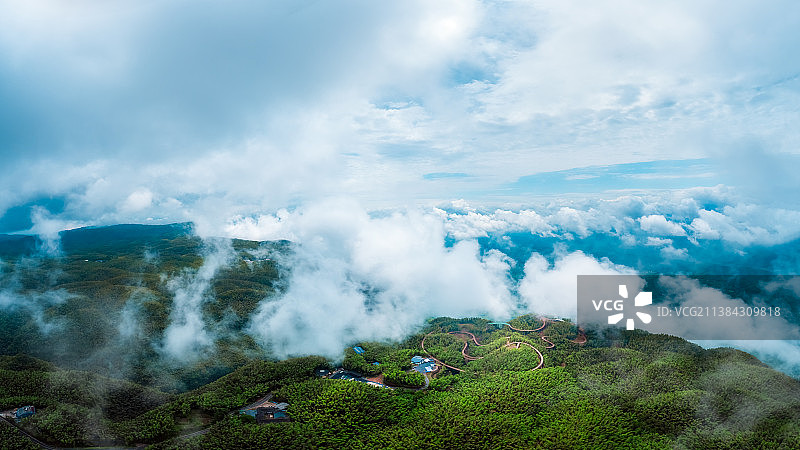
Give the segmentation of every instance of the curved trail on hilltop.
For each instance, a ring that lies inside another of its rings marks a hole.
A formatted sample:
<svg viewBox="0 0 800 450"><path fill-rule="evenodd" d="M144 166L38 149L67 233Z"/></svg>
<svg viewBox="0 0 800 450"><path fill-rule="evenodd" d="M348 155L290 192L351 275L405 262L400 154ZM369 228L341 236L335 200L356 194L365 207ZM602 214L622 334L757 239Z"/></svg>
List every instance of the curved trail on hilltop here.
<svg viewBox="0 0 800 450"><path fill-rule="evenodd" d="M546 349L551 349L556 346L548 337L542 334L542 330L544 330L550 321L559 321L557 320L550 320L545 317L541 317L542 323L539 327L532 329L523 329L517 328L506 322L490 322L490 324L506 326L512 331L524 333L539 333L539 338L546 343ZM461 335L465 337L464 344L461 350L461 354L466 362L478 360L485 358L471 355L467 352L471 341L475 346L486 346L490 344L481 344L473 333L463 330L451 331L447 334L456 335ZM539 358L539 364L532 370L536 370L542 368L544 364L544 357L540 350L528 342L520 341L510 342L510 336L506 336L506 342L505 347L519 349L522 345L526 345L536 352ZM427 337L435 332L431 331L423 337L421 344L422 350L430 357L442 366L461 372L465 371L463 369L446 364L434 357L431 353L426 350L424 345ZM585 344L588 340L586 334L582 329L578 328L578 333L575 339L568 341L581 345ZM459 324L459 326L465 326L468 324Z"/></svg>
<svg viewBox="0 0 800 450"><path fill-rule="evenodd" d="M478 360L484 358L468 355L467 350L471 341L477 346L486 346L490 344L480 344L476 336L469 331L450 331L448 334L455 335L459 334L469 337L464 342L461 353L466 362ZM529 343L520 341L511 342L507 335L505 347L519 349L522 344L526 345L535 351L539 358L539 362L537 366L530 370L536 370L542 368L544 364L544 356L538 349ZM446 364L432 355L425 347L425 342L428 336L435 332L431 331L423 337L420 345L425 354L433 359L442 366L461 372L465 369L463 369ZM544 321L543 325L535 330L521 330L522 331L538 331L543 329L548 322ZM548 348L554 347L554 344L542 336L543 340L549 344ZM508 326L516 331L521 331L515 328Z"/></svg>
<svg viewBox="0 0 800 450"><path fill-rule="evenodd" d="M464 334L470 336L473 342L478 346L486 346L489 344L480 344L477 340L476 336L470 332L466 331L452 331L447 334Z"/></svg>
<svg viewBox="0 0 800 450"><path fill-rule="evenodd" d="M466 361L472 361L481 359L484 357L477 357L469 355L466 352L468 348L470 340L466 340L462 349L461 352L462 355ZM447 334L461 334L470 336L475 345L480 346L485 346L488 344L480 344L477 340L476 336L470 332L464 331L452 331Z"/></svg>
<svg viewBox="0 0 800 450"><path fill-rule="evenodd" d="M546 349L550 349L555 347L555 344L549 340L547 336L541 335L541 333L548 324L548 319L545 317L541 317L542 325L534 329L520 329L513 326L506 322L498 323L493 323L499 325L504 325L508 326L512 330L518 332L523 332L527 333L532 332L539 332L542 340L547 343Z"/></svg>
<svg viewBox="0 0 800 450"><path fill-rule="evenodd" d="M540 327L533 329L520 329L513 326L506 322L492 322L492 324L508 326L512 331L529 333L530 332L541 332L547 325L549 320L553 322L561 320L555 320L542 317L541 319L543 323ZM582 329L578 328L578 333L575 339L569 341L581 345L585 344L588 340L586 334ZM548 343L547 349L555 347L555 345L545 336L540 336L542 340Z"/></svg>
<svg viewBox="0 0 800 450"><path fill-rule="evenodd" d="M586 335L584 331L583 330L579 328L577 337L574 339L570 341L572 342L581 345L585 344L588 340Z"/></svg>
<svg viewBox="0 0 800 450"><path fill-rule="evenodd" d="M432 331L431 331L423 337L423 339L420 344L423 351L424 352L435 361L441 365L441 366L445 367L461 372L465 371L464 370L444 363L435 357L426 350L424 345L426 338L434 332Z"/></svg>
<svg viewBox="0 0 800 450"><path fill-rule="evenodd" d="M541 319L543 323L540 327L533 329L521 329L517 328L506 322L493 322L490 324L504 325L508 326L512 331L523 332L538 332L544 329L548 322L546 317L542 317Z"/></svg>
<svg viewBox="0 0 800 450"><path fill-rule="evenodd" d="M510 342L508 345L510 346L516 344L516 348L518 349L523 344L528 346L536 352L539 357L539 364L534 368L530 370L536 370L542 368L544 363L544 357L543 355L537 348L530 344L526 342L520 341L516 341L518 342Z"/></svg>

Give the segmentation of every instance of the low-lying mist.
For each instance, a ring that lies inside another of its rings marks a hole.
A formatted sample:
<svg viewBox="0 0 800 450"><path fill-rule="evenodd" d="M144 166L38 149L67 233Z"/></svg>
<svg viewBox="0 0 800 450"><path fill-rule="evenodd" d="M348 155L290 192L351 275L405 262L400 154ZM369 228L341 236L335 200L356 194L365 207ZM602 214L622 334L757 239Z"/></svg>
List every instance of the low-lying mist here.
<svg viewBox="0 0 800 450"><path fill-rule="evenodd" d="M763 223L749 224L742 215L752 216L753 210L742 205L724 205L729 200L708 190L695 193L698 198L667 199L647 203L635 196L572 208L548 207L535 210L480 212L463 202L455 202L450 209L417 210L369 213L353 202L330 202L253 218L240 218L230 223L227 234L263 240L288 239L296 244L292 253L277 260L286 270L286 289L282 296L266 298L252 317L247 331L278 357L315 353L337 358L342 348L360 340L400 339L422 326L426 318L442 315L456 317L481 316L499 320L528 312L575 319L576 275L629 274L640 272L678 274L737 274L770 273L796 265L791 249L796 248L796 231L782 223L769 228ZM723 232L716 232L703 218L715 217ZM773 351L769 359L778 367L786 368Z"/></svg>
<svg viewBox="0 0 800 450"><path fill-rule="evenodd" d="M95 242L78 253L74 244L63 246L50 233L39 254L0 261L0 312L17 338L4 344L3 352L27 352L80 368L103 368L110 374L182 389L229 370L253 358L277 358L313 354L339 359L343 348L365 340L399 340L420 329L431 316L484 317L502 321L519 314L532 313L575 319L576 275L654 273L791 273L798 268L796 233L791 225L752 221L755 212L712 189L687 194L681 199L628 197L568 206L546 205L531 209L481 211L461 201L444 208L418 208L372 212L351 201L336 200L315 203L269 215L233 218L224 230L204 230L202 238L183 225L146 239L125 228L108 232L118 248ZM769 347L750 343L733 344L765 358L770 364L796 376L796 342Z"/></svg>

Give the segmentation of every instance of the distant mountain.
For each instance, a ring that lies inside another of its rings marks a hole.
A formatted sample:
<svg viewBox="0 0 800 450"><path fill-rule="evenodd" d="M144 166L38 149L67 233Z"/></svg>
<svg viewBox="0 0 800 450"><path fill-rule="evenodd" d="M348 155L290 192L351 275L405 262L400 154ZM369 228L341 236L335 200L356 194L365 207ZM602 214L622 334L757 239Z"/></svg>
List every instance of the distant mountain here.
<svg viewBox="0 0 800 450"><path fill-rule="evenodd" d="M178 223L166 225L150 225L128 224L100 227L86 227L63 231L59 232L60 246L66 254L86 252L95 249L114 249L125 251L133 247L141 247L160 240L169 240L192 234L192 223ZM7 258L14 258L34 255L38 249L39 239L36 235L14 234L0 234L0 256Z"/></svg>
<svg viewBox="0 0 800 450"><path fill-rule="evenodd" d="M11 258L18 257L22 255L28 255L34 253L36 250L37 239L33 236L23 235L14 235L0 234L0 258Z"/></svg>
<svg viewBox="0 0 800 450"><path fill-rule="evenodd" d="M0 235L0 322L3 326L4 339L0 340L0 354L12 355L21 352L40 357L70 368L95 371L169 389L183 389L201 384L222 375L256 357L267 356L250 338L239 332L259 302L279 288L279 270L271 257L288 252L287 242L263 243L237 240L226 241L217 248L193 235L190 223L158 226L126 225L69 230L60 233L60 254L52 255L39 251L36 238L31 236ZM187 365L168 367L171 363L161 356L161 338L172 317L175 295L190 294L195 307L216 334L228 336L221 345ZM226 264L215 269L212 279L205 286L197 272L211 252L224 253Z"/></svg>
<svg viewBox="0 0 800 450"><path fill-rule="evenodd" d="M100 227L86 227L59 232L62 247L65 253L73 253L86 252L95 249L100 249L125 251L135 247L146 247L160 241L170 241L178 238L192 235L193 227L192 223L178 223L166 225L150 225L128 224Z"/></svg>

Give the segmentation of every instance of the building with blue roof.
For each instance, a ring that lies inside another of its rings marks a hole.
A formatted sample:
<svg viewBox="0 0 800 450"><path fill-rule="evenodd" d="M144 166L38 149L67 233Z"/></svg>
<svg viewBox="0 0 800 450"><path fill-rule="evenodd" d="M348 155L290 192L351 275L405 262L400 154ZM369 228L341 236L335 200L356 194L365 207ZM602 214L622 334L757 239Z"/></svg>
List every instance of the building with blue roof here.
<svg viewBox="0 0 800 450"><path fill-rule="evenodd" d="M365 351L362 347L358 346L356 346L352 349L358 354L363 354Z"/></svg>
<svg viewBox="0 0 800 450"><path fill-rule="evenodd" d="M435 372L438 368L436 361L431 358L424 358L418 355L411 358L412 365L414 370L423 374Z"/></svg>
<svg viewBox="0 0 800 450"><path fill-rule="evenodd" d="M422 374L431 373L436 372L440 367L436 365L436 361L429 358L424 358L422 362L414 366L414 370Z"/></svg>
<svg viewBox="0 0 800 450"><path fill-rule="evenodd" d="M434 361L427 361L429 362L424 362L414 367L414 370L424 374L426 373L430 373L435 372L438 368L438 367Z"/></svg>
<svg viewBox="0 0 800 450"><path fill-rule="evenodd" d="M18 408L15 414L15 416L17 420L32 416L36 413L35 407L31 405L27 406L24 406L20 408Z"/></svg>

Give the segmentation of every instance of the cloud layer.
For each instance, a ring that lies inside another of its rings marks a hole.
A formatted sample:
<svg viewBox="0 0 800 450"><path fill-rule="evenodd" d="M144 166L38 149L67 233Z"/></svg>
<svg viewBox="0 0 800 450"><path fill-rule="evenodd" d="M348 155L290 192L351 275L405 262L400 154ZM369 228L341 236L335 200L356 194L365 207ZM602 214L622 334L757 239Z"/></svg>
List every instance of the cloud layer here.
<svg viewBox="0 0 800 450"><path fill-rule="evenodd" d="M185 361L197 360L202 354L214 345L215 338L203 318L202 307L205 302L213 301L213 295L210 291L212 280L220 269L229 266L234 256L233 249L229 240L223 239L216 239L207 243L202 266L195 270L186 269L182 274L167 281L166 286L173 294L173 298L169 324L164 332L164 337L160 349L164 354L174 359ZM120 333L124 335L122 328Z"/></svg>
<svg viewBox="0 0 800 450"><path fill-rule="evenodd" d="M427 316L485 314L502 317L527 308L569 316L570 306L558 302L562 284L579 272L612 273L639 270L690 272L699 270L795 273L800 270L795 241L800 237L800 184L794 172L800 153L800 61L793 56L800 43L800 6L795 2L747 3L682 1L649 6L630 0L599 4L469 0L403 3L282 1L137 2L128 5L90 0L65 4L52 0L0 1L0 232L38 233L50 254L58 254L57 231L88 224L195 222L199 235L267 239L286 238L298 243L285 296L264 302L250 330L279 354L329 352L350 338L396 338ZM172 324L162 344L166 353L183 354L211 344L213 332L202 328L197 313L219 260L210 258L200 271L171 281L176 300Z"/></svg>
<svg viewBox="0 0 800 450"><path fill-rule="evenodd" d="M287 268L288 287L282 297L265 299L251 322L250 332L280 356L318 352L334 356L340 347L362 339L399 339L431 316L481 316L499 319L526 312L576 319L576 275L654 273L720 274L795 273L800 267L794 254L800 229L785 229L767 216L762 223L738 215L749 210L747 205L728 207L725 192L698 190L664 198L631 196L608 201L592 201L572 207L543 207L540 214L535 210L479 212L460 200L447 209L411 209L369 214L357 204L345 201L327 202L258 217L241 217L228 224L227 235L261 240L288 239L298 244L294 254L279 261ZM700 233L693 227L704 213L718 210L724 226L710 225ZM674 286L677 298L690 297ZM773 218L787 212L773 211Z"/></svg>
<svg viewBox="0 0 800 450"><path fill-rule="evenodd" d="M250 331L280 356L313 353L337 356L344 345L362 339L401 339L430 316L449 315L488 315L506 319L517 306L508 288L507 277L510 261L498 252L481 253L477 243L465 241L446 247L444 227L437 217L414 212L390 214L384 217L371 217L355 204L338 202L317 205L283 218L277 226L264 218L265 230L277 238L289 232L298 244L293 255L281 261L289 271L289 284L286 293L278 299L265 299L251 323Z"/></svg>
<svg viewBox="0 0 800 450"><path fill-rule="evenodd" d="M787 167L796 161L799 137L796 128L800 63L789 56L798 45L796 3L745 4L680 2L648 7L626 0L600 5L478 1L406 2L396 5L350 2L334 6L321 2L141 2L123 7L90 0L66 6L50 0L34 0L23 5L0 1L0 154L5 166L0 178L0 212L11 214L0 221L6 232L31 228L31 206L39 205L63 222L86 224L193 220L218 228L236 214L257 214L333 196L355 197L371 207L430 204L461 198L485 204L523 203L532 196L574 192L731 185L762 200L792 201L798 186ZM608 183L611 175L625 182Z"/></svg>

